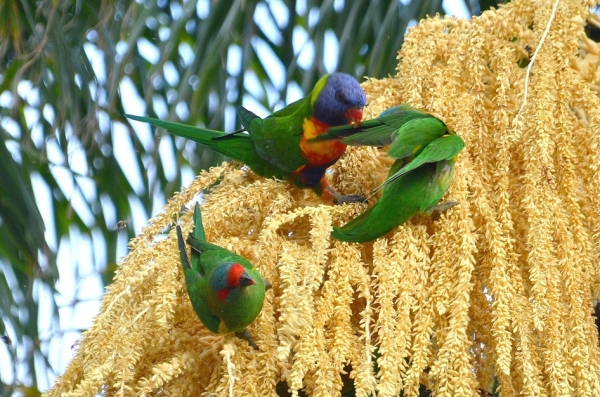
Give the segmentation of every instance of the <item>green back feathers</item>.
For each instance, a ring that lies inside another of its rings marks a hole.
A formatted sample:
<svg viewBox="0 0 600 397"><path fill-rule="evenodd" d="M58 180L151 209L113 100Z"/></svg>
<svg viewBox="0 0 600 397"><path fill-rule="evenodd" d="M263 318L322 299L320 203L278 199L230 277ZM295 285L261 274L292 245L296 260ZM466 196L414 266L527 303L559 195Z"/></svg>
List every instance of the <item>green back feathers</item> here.
<svg viewBox="0 0 600 397"><path fill-rule="evenodd" d="M307 163L300 149L300 142L302 137L304 120L310 118L311 112L307 96L262 119L241 106L237 109L239 117L250 136L255 151L263 161L280 170L284 177L276 176L282 179L289 177L291 173Z"/></svg>
<svg viewBox="0 0 600 397"><path fill-rule="evenodd" d="M409 121L403 125L396 131L392 135L392 142L388 151L388 156L398 159L406 158L415 156L435 139L439 138L448 133L448 130L444 123L436 118L431 116L424 118L416 118Z"/></svg>

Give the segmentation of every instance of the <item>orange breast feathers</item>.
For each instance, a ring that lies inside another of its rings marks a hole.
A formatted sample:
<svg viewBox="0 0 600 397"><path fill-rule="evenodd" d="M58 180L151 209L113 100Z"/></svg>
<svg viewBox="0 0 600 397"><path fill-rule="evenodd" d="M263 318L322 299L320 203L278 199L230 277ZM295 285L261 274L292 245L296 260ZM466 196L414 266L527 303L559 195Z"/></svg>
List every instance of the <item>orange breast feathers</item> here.
<svg viewBox="0 0 600 397"><path fill-rule="evenodd" d="M311 116L311 119L305 119L303 125L303 133L300 144L303 157L307 159L311 165L324 165L335 161L343 154L346 148L346 145L338 141L307 142L308 140L326 132L329 127L327 124L323 123Z"/></svg>

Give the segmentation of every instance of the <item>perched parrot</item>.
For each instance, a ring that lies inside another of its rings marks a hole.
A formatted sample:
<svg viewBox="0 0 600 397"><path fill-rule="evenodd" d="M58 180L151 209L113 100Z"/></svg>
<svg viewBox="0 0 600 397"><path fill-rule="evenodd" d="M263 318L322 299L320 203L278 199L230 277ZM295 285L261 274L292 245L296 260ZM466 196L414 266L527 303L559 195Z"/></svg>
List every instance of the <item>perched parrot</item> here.
<svg viewBox="0 0 600 397"><path fill-rule="evenodd" d="M309 140L327 131L329 127L351 124L357 127L362 119L363 109L366 104L366 96L361 86L352 76L342 73L335 73L323 77L318 81L310 94L263 119L241 106L237 107L238 116L247 134L240 134L241 130L232 133L228 133L138 116L126 115L130 119L149 123L157 127L161 127L176 135L191 139L220 153L246 164L258 175L292 180L299 188L311 188L327 201L341 202L364 201L361 196L345 196L335 192L328 184L325 177L326 169L335 163L345 151L346 145L338 141L311 142Z"/></svg>
<svg viewBox="0 0 600 397"><path fill-rule="evenodd" d="M270 285L253 266L248 260L226 249L207 242L205 236L199 204L196 203L194 215L194 228L187 240L191 247L191 265L187 253L187 249L182 233L181 228L177 225L178 244L188 292L193 307L201 321L211 332L220 334L235 333L239 337L248 341L252 347L257 348L246 327L258 316L262 308L266 290Z"/></svg>
<svg viewBox="0 0 600 397"><path fill-rule="evenodd" d="M435 211L443 211L457 204L453 202L436 205L448 188L452 180L456 157L464 146L463 140L447 128L443 122L429 114L406 105L400 105L383 111L376 119L364 121L357 127L331 127L328 132L317 137L315 141L339 141L347 145L389 146L388 155L396 160L389 172L386 181L374 191L383 190L382 195L378 202L363 213L341 227L334 226L332 236L338 240L352 242L368 242L380 237L418 213L429 213Z"/></svg>

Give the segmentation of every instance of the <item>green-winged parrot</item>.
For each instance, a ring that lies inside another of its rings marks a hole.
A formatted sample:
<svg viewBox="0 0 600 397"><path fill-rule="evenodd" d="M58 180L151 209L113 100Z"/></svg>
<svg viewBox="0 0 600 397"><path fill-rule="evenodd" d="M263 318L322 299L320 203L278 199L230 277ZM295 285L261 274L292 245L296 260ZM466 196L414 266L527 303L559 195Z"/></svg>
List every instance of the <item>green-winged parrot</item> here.
<svg viewBox="0 0 600 397"><path fill-rule="evenodd" d="M177 226L178 243L187 289L193 308L202 322L211 332L219 334L235 333L240 337L247 340L252 346L257 348L246 328L251 324L261 311L266 291L270 286L248 260L226 249L206 241L199 204L196 203L194 214L194 229L186 240L191 247L191 262L188 257L186 245L182 234L181 227Z"/></svg>
<svg viewBox="0 0 600 397"><path fill-rule="evenodd" d="M388 155L396 160L389 171L387 179L377 190L383 189L381 197L377 203L358 216L341 227L334 226L332 236L338 240L350 242L366 242L374 240L384 235L416 214L431 211L447 190L453 178L455 159L464 146L463 139L448 129L443 122L431 115L404 104L385 110L377 118L361 122L360 127L331 127L328 132L317 137L314 141L340 141L347 145L389 146Z"/></svg>
<svg viewBox="0 0 600 397"><path fill-rule="evenodd" d="M362 119L363 108L366 104L366 96L358 81L346 73L335 73L323 77L318 81L310 94L263 119L241 106L237 107L238 117L248 134L237 132L229 133L137 116L125 115L131 119L149 123L157 127L161 127L176 135L190 139L208 147L215 151L248 165L252 171L264 177L272 177L292 180L299 188L311 188L327 201L344 202L365 200L359 196L344 196L334 191L328 184L325 177L326 170L340 158L347 146L338 141L311 142L311 139L327 131L329 127L350 124L357 126Z"/></svg>

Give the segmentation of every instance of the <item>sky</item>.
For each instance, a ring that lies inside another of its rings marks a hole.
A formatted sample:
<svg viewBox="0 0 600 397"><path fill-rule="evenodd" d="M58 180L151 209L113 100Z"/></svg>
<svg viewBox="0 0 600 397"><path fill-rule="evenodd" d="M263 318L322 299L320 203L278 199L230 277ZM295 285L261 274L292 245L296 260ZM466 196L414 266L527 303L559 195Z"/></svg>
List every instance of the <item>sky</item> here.
<svg viewBox="0 0 600 397"><path fill-rule="evenodd" d="M83 235L73 226L70 231L70 240L58 245L53 226L51 191L39 175L33 175L32 180L37 203L47 228L46 238L51 248L56 250L60 276L57 286L59 294L55 299L59 307L59 324L53 324L50 292L39 282L34 289L34 296L40 307L39 330L43 348L56 372L38 378L38 388L43 391L52 385L56 376L63 372L74 352L73 346L81 335L80 330L88 329L99 310L104 289L96 264L106 264L104 240L99 233L91 238ZM83 147L72 132L66 131L71 138L69 158L65 159L57 142L46 141L49 162L64 165L53 167L52 172L66 197L70 197L73 208L86 223L93 224L93 218L85 201L86 196L99 194L93 181L83 177L74 179L67 167L81 175L87 175L87 165ZM157 172L152 170L141 170L130 160L135 154L129 131L123 124L115 123L111 126L107 115L100 113L98 117L102 131L113 133L113 142L119 142L118 146L111 149L133 187L139 192L143 191L142 172ZM304 93L296 83L290 83L287 98L279 98L276 90L266 93L274 109L266 109L250 95L243 97L243 105L262 117L279 108L302 97ZM292 44L300 67L309 68L314 58L314 48L305 30L298 28L294 31ZM122 97L127 99L123 106L126 113L141 115L147 114L143 99L139 97L131 81L126 78L120 85ZM161 140L158 148L167 176L181 172L184 186L194 179L196 173L190 167L178 171L173 165L177 163L166 158L172 155L171 140ZM42 140L41 128L38 121L42 116L51 123L54 117L51 107L44 107L41 115L31 106L26 111L25 117L30 123L32 140ZM277 25L264 15L269 12L266 5L259 4L254 17L268 37L276 43L280 39ZM131 197L132 218L127 220L127 225L137 235L149 218L136 197ZM91 42L85 50L101 83L106 79L103 56ZM337 38L332 34L325 37L326 54L325 65L328 72L334 72L337 66ZM0 378L10 385L14 375L6 345L0 343ZM226 68L231 75L241 74L241 49L229 46ZM30 82L22 82L18 88L18 94L33 106L40 103L39 93ZM443 6L448 14L468 19L469 15L463 0L444 0ZM147 124L131 122L135 132L144 146L155 145L152 132ZM143 57L154 64L159 58L158 48L150 42L141 42L137 45ZM276 60L268 72L277 89L285 83L285 68ZM274 0L269 3L277 23L287 19L287 10L282 0ZM116 225L119 220L110 201L101 199L108 223ZM275 59L268 46L257 40L254 44L259 57L263 59ZM245 88L250 92L258 92L263 89L255 75L247 74ZM226 130L233 130L235 126L235 110L230 106L225 119ZM119 258L127 254L127 233L120 233L118 251ZM0 124L17 138L21 133L9 119L3 118ZM160 212L165 203L163 197L157 194L150 218ZM200 17L209 11L209 0L198 0L196 10ZM0 260L0 266L12 285L17 282L10 267ZM167 103L156 102L153 109L160 117L168 115ZM165 65L165 79L176 84L177 72L169 73L169 65ZM179 51L183 59L193 59L192 49L184 47ZM0 97L0 105L5 106L12 100L11 93L5 92ZM175 109L180 117L185 118L186 106ZM19 161L18 146L8 148ZM25 379L29 376L16 368L18 378ZM333 8L343 6L345 0L335 0ZM124 53L124 42L117 45L117 52ZM299 1L300 12L307 2ZM55 335L56 328L61 329L61 334ZM20 357L24 349L17 349ZM399 0L406 4L410 0Z"/></svg>

